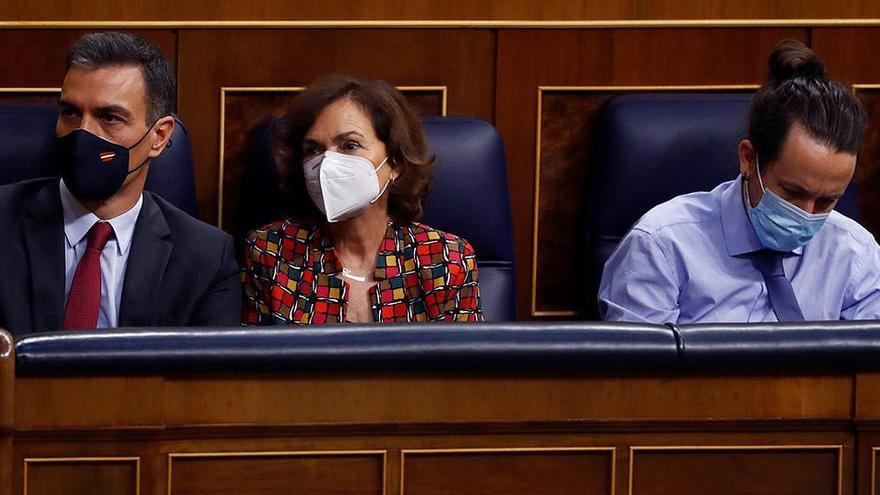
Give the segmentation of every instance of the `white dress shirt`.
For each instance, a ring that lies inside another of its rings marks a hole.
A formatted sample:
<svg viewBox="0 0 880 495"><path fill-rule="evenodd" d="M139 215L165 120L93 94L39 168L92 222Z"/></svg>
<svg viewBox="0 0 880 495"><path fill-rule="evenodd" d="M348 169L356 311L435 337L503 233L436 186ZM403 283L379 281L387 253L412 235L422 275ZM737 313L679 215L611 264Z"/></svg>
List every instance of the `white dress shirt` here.
<svg viewBox="0 0 880 495"><path fill-rule="evenodd" d="M100 263L101 275L101 301L97 327L102 328L117 327L125 272L136 223L143 203L143 194L129 211L107 221L113 227L113 232L102 252ZM77 266L87 247L87 234L94 224L101 220L96 215L80 204L61 179L60 186L60 196L63 209L65 241L65 302L69 293Z"/></svg>

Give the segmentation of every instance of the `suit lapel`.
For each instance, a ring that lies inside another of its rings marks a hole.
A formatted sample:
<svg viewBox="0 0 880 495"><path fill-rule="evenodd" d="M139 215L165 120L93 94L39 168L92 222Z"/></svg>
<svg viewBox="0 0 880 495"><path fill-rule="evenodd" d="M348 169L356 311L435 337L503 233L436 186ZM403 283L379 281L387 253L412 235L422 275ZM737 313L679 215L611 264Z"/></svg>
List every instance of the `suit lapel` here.
<svg viewBox="0 0 880 495"><path fill-rule="evenodd" d="M172 250L171 234L163 213L148 191L144 192L143 205L136 224L123 284L119 317L119 326L148 326L157 324L154 307Z"/></svg>
<svg viewBox="0 0 880 495"><path fill-rule="evenodd" d="M25 241L31 276L31 294L30 305L32 328L41 331L61 329L64 308L65 274L63 210L61 204L58 181L53 181L37 193L23 227Z"/></svg>

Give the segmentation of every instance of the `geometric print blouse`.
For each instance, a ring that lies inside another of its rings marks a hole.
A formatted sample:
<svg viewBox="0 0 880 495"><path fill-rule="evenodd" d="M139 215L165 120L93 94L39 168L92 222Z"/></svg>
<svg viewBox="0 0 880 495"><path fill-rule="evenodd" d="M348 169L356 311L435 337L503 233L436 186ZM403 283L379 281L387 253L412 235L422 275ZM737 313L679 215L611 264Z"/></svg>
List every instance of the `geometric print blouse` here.
<svg viewBox="0 0 880 495"><path fill-rule="evenodd" d="M246 239L241 277L244 288L243 323L251 325L278 325L334 323L345 322L349 285L340 275L341 269L331 240L317 224L286 219L250 232ZM483 321L475 253L471 245L464 239L418 223L398 224L390 221L378 253L374 277L377 283L369 292L374 322Z"/></svg>

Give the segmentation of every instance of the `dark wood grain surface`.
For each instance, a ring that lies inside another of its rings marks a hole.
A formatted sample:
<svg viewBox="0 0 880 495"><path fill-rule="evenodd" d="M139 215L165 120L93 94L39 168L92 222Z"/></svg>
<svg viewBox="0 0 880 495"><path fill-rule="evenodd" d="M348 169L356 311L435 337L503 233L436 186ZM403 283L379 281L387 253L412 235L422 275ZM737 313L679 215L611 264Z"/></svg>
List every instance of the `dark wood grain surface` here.
<svg viewBox="0 0 880 495"><path fill-rule="evenodd" d="M343 0L316 2L297 0L284 2L266 1L245 4L234 0L192 0L188 2L116 4L92 0L73 4L62 0L46 0L39 2L13 0L0 4L0 17L6 21L37 20L66 21L121 21L144 20L150 21L237 20L436 20L589 20L621 19L625 20L686 19L769 19L800 18L804 19L871 18L880 17L880 7L872 0L852 0L845 2L829 2L818 0L793 0L782 2L729 2L721 0L659 0L648 2L636 0L611 0L603 2L580 0L569 2L555 0L537 3L529 0L510 0L490 2L476 2L465 0L438 2L430 0L370 0L354 3Z"/></svg>
<svg viewBox="0 0 880 495"><path fill-rule="evenodd" d="M612 481L617 493L628 493L630 475L637 493L835 493L839 481L845 494L854 493L856 479L869 479L867 455L880 438L876 431L855 429L869 423L876 398L858 398L859 394L878 395L877 375L824 375L816 373L682 376L671 374L647 376L529 374L468 376L440 372L399 375L320 374L224 377L19 378L14 386L17 415L12 434L14 449L0 460L15 481L12 493L22 493L24 459L73 459L28 470L29 486L42 486L49 490L95 482L128 493L130 474L108 458L139 458L142 494L166 495L169 476L173 493L379 493L384 485L386 493L543 493L609 493ZM852 404L858 404L861 418L855 418Z"/></svg>
<svg viewBox="0 0 880 495"><path fill-rule="evenodd" d="M88 461L45 462L31 461L27 462L27 495L51 495L74 494L109 495L133 495L137 494L138 478L136 461Z"/></svg>

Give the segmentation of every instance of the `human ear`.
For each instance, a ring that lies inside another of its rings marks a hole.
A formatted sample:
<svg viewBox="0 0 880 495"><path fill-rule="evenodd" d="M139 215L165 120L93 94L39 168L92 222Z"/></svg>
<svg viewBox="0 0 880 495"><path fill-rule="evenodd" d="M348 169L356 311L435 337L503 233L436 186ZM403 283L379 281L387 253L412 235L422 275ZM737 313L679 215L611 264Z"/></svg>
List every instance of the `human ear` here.
<svg viewBox="0 0 880 495"><path fill-rule="evenodd" d="M738 146L738 152L740 172L747 181L752 175L756 173L756 153L753 145L749 139L743 139Z"/></svg>
<svg viewBox="0 0 880 495"><path fill-rule="evenodd" d="M171 137L175 126L175 120L171 115L162 117L153 125L155 137L150 147L149 157L154 158L158 156L170 142Z"/></svg>

